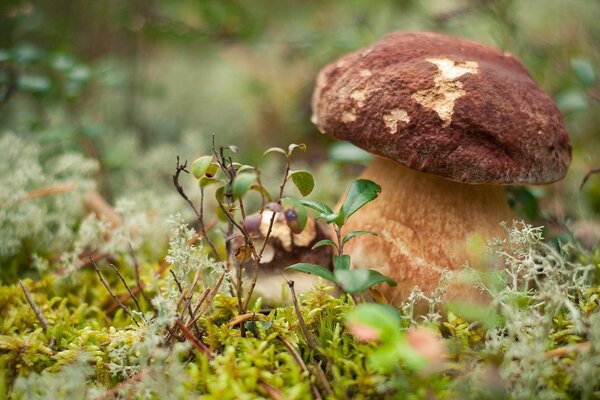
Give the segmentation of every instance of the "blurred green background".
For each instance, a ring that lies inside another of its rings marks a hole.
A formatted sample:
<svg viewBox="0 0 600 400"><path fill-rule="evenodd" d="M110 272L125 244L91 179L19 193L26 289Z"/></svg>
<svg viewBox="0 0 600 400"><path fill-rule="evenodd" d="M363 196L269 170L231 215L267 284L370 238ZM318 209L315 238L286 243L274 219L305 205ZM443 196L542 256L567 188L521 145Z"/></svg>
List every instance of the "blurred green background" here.
<svg viewBox="0 0 600 400"><path fill-rule="evenodd" d="M66 0L19 1L3 0L0 5L0 135L11 132L39 146L42 159L70 150L99 161L100 169L95 178L104 196L111 201L125 194L148 189L158 196L172 191L170 180L177 154L187 160L209 152L213 133L219 145L237 144L246 162L256 163L265 148L297 142L308 143L309 150L301 161L317 172L318 195L332 200L343 191L343 186L328 182L357 174L358 168L338 166L353 155L339 148L331 155L332 140L318 132L310 122L310 97L317 70L342 54L369 44L392 30L421 30L445 32L493 44L520 57L536 79L554 98L564 113L573 144L573 163L565 182L511 194L534 217L528 197L539 199L545 212L555 221L593 220L600 212L600 177L592 176L581 192L578 187L589 169L600 167L600 88L597 77L600 64L600 0L436 0L419 1L403 0L304 1L182 0L163 1L139 0L70 1Z"/></svg>

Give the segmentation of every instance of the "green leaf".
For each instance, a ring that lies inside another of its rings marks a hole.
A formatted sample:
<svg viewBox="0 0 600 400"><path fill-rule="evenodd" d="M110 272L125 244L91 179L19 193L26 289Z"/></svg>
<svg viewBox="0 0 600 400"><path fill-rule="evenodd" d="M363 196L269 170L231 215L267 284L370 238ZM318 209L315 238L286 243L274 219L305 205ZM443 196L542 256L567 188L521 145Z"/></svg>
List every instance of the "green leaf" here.
<svg viewBox="0 0 600 400"><path fill-rule="evenodd" d="M319 276L331 282L336 283L336 278L332 272L328 269L319 265L307 263L298 263L290 266L286 268L286 270L290 269L311 274Z"/></svg>
<svg viewBox="0 0 600 400"><path fill-rule="evenodd" d="M347 270L343 269L337 269L334 271L334 275L338 283L346 293L353 294L357 294L362 292L368 288L367 284L369 277L368 270L364 269Z"/></svg>
<svg viewBox="0 0 600 400"><path fill-rule="evenodd" d="M358 294L363 292L367 289L379 283L386 282L392 286L398 285L395 281L376 271L369 269L359 268L361 269L347 270L335 270L334 274L338 282L345 292L352 294Z"/></svg>
<svg viewBox="0 0 600 400"><path fill-rule="evenodd" d="M247 173L243 173L238 175L234 178L233 185L233 199L236 200L242 198L244 195L256 181L256 175L252 173L253 174Z"/></svg>
<svg viewBox="0 0 600 400"><path fill-rule="evenodd" d="M284 149L277 147L272 147L268 149L263 153L263 157L271 153L278 153L283 154L287 159L288 155L287 153Z"/></svg>
<svg viewBox="0 0 600 400"><path fill-rule="evenodd" d="M210 185L212 184L221 183L223 182L219 179L216 179L212 177L210 177L202 176L198 181L200 187L205 187Z"/></svg>
<svg viewBox="0 0 600 400"><path fill-rule="evenodd" d="M48 92L50 90L51 84L50 80L46 76L38 75L27 74L25 75L20 75L17 82L20 89L26 90L34 93L41 94Z"/></svg>
<svg viewBox="0 0 600 400"><path fill-rule="evenodd" d="M355 237L362 235L368 234L372 235L377 236L377 234L371 231L357 230L358 231L353 231L345 235L343 239L343 244L347 243L350 240Z"/></svg>
<svg viewBox="0 0 600 400"><path fill-rule="evenodd" d="M198 158L192 163L191 167L191 171L194 177L198 179L202 178L209 170L212 164L214 157L212 156L205 156Z"/></svg>
<svg viewBox="0 0 600 400"><path fill-rule="evenodd" d="M577 79L586 87L591 87L595 85L597 81L597 77L596 72L592 64L588 60L581 58L575 58L570 60L571 67Z"/></svg>
<svg viewBox="0 0 600 400"><path fill-rule="evenodd" d="M337 248L337 246L332 240L328 239L324 239L319 241L312 247L313 250L320 247L325 246L331 246Z"/></svg>
<svg viewBox="0 0 600 400"><path fill-rule="evenodd" d="M372 181L364 179L359 179L352 183L349 189L343 204L342 209L347 219L354 213L366 204L376 198L381 191L381 187Z"/></svg>
<svg viewBox="0 0 600 400"><path fill-rule="evenodd" d="M306 210L300 202L296 198L290 197L284 197L281 201L282 206L287 209L284 213L288 227L292 230L293 233L299 233L303 231L306 225L308 217ZM292 209L296 212L296 221L291 221L288 217L287 210Z"/></svg>
<svg viewBox="0 0 600 400"><path fill-rule="evenodd" d="M341 210L340 212L328 214L321 214L320 217L325 219L327 223L335 223L337 226L342 227L346 220L344 213Z"/></svg>
<svg viewBox="0 0 600 400"><path fill-rule="evenodd" d="M220 186L215 192L215 198L216 198L218 202L223 203L225 194L225 188L224 186ZM218 211L220 208L221 207L217 207Z"/></svg>
<svg viewBox="0 0 600 400"><path fill-rule="evenodd" d="M254 166L248 165L240 165L238 169L237 168L237 173L239 174L243 172L251 172L255 173L256 169Z"/></svg>
<svg viewBox="0 0 600 400"><path fill-rule="evenodd" d="M4 50L0 49L0 62L5 62L11 59L10 53Z"/></svg>
<svg viewBox="0 0 600 400"><path fill-rule="evenodd" d="M349 270L350 268L350 262L351 260L350 255L334 255L333 259L334 269L335 270Z"/></svg>
<svg viewBox="0 0 600 400"><path fill-rule="evenodd" d="M588 96L584 90L579 87L575 87L577 88L572 88L560 93L556 97L556 102L560 110L564 113L573 113L583 111L589 107Z"/></svg>
<svg viewBox="0 0 600 400"><path fill-rule="evenodd" d="M266 201L271 201L272 199L271 195L270 194L266 188L258 184L253 184L250 188L250 189L259 193L264 197Z"/></svg>
<svg viewBox="0 0 600 400"><path fill-rule="evenodd" d="M310 172L303 170L299 170L291 172L290 176L294 184L303 196L307 196L313 191L314 187L314 180L313 176Z"/></svg>
<svg viewBox="0 0 600 400"><path fill-rule="evenodd" d="M378 330L382 339L393 336L400 330L401 316L397 309L389 305L370 303L364 303L358 305L346 314L346 323L357 323L372 327Z"/></svg>
<svg viewBox="0 0 600 400"><path fill-rule="evenodd" d="M314 200L303 199L299 199L298 201L305 206L324 214L333 214L333 211L328 206L321 202Z"/></svg>
<svg viewBox="0 0 600 400"><path fill-rule="evenodd" d="M295 149L299 149L305 151L306 151L307 147L305 144L290 144L288 147L288 151L287 155L290 156Z"/></svg>

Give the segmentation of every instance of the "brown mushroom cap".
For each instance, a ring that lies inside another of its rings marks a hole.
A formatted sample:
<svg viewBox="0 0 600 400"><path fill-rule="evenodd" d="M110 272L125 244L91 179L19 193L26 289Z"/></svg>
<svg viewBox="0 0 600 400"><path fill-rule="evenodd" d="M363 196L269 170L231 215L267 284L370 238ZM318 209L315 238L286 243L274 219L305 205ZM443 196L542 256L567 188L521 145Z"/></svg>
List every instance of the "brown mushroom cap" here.
<svg viewBox="0 0 600 400"><path fill-rule="evenodd" d="M323 69L319 74L313 96L313 121L320 129L340 139L347 140L372 153L403 163L416 170L432 173L459 182L507 184L516 183L539 184L557 181L565 175L571 158L571 147L561 114L552 100L533 80L521 62L511 55L489 46L472 41L437 33L410 33L396 32L387 35L368 48L346 55Z"/></svg>

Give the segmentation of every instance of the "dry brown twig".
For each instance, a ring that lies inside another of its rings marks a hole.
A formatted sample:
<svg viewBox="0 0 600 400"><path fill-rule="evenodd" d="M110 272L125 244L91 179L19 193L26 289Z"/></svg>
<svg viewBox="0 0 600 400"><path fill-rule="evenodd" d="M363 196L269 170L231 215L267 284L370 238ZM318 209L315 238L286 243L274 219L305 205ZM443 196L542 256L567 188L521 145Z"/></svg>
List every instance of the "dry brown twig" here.
<svg viewBox="0 0 600 400"><path fill-rule="evenodd" d="M579 187L579 190L582 190L584 186L591 176L600 173L600 166L599 168L595 168L590 170L584 177Z"/></svg>
<svg viewBox="0 0 600 400"><path fill-rule="evenodd" d="M139 325L133 314L128 307L123 304L120 300L113 292L101 273L98 266L91 256L89 259L95 269L98 276L101 282L113 299L124 311L133 321L138 327Z"/></svg>
<svg viewBox="0 0 600 400"><path fill-rule="evenodd" d="M300 355L293 346L293 345L280 335L278 335L278 339L283 343L292 355L297 364L301 367L301 369L309 375L312 373L308 368L306 364L303 360ZM317 399L319 400L323 398L317 388L311 380L310 385L316 400ZM316 377L318 375L312 374Z"/></svg>
<svg viewBox="0 0 600 400"><path fill-rule="evenodd" d="M308 345L311 350L316 351L317 349L317 345L314 339L308 330L308 329L301 313L297 299L294 287L294 281L288 281L286 278L286 282L290 289L292 295L292 299L296 315L301 329L304 335Z"/></svg>
<svg viewBox="0 0 600 400"><path fill-rule="evenodd" d="M147 322L143 314L143 311L139 303L137 298L130 288L126 281L118 269L115 265L111 263L110 265L116 273L122 283L126 289L129 295L133 300L136 306L136 307L140 313L142 318L145 322Z"/></svg>
<svg viewBox="0 0 600 400"><path fill-rule="evenodd" d="M19 283L23 292L24 292L26 298L30 306L34 312L37 318L41 324L44 331L48 331L48 323L46 319L41 311L35 302L31 294L28 289L22 281L23 280L19 280Z"/></svg>
<svg viewBox="0 0 600 400"><path fill-rule="evenodd" d="M134 292L137 289L153 312L155 317L157 316L157 312L156 308L149 297L144 290L144 286L140 279L140 267L138 261L131 243L128 243L129 252L133 262L134 267L134 271L136 283L136 288L134 288Z"/></svg>
<svg viewBox="0 0 600 400"><path fill-rule="evenodd" d="M556 357L563 357L576 352L582 352L587 351L591 349L591 344L589 341L574 344L561 347L551 350L544 352L544 359L550 359Z"/></svg>

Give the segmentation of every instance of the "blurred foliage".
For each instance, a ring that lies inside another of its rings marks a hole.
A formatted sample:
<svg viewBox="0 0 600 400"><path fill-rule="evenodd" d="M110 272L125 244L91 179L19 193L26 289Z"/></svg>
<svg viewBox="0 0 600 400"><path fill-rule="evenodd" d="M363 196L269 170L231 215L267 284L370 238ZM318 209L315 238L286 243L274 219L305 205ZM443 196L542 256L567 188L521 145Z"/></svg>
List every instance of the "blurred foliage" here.
<svg viewBox="0 0 600 400"><path fill-rule="evenodd" d="M594 1L526 0L327 1L243 1L237 0L115 1L96 2L7 0L0 5L0 128L30 135L58 151L75 149L101 162L100 188L108 197L137 188L136 180L146 184L144 176L128 177L127 170L161 149L163 159L153 165L153 176L166 186L176 153L188 159L208 150L211 135L216 133L220 143L234 143L244 150L249 162L257 158L257 148L291 142L306 142L313 150L313 159L306 161L316 165L325 160L332 140L322 135L311 124L309 101L316 71L341 54L365 46L391 30L429 30L446 32L493 44L522 58L536 80L553 96L564 113L574 145L573 165L565 183L541 190L541 204L550 206L549 213L561 220L595 216L600 210L600 179L592 178L579 197L578 186L584 174L600 163L600 91L597 78L600 61L600 25L600 3ZM330 152L333 159L354 161L359 157L351 147L336 147ZM579 206L566 208L565 202Z"/></svg>

